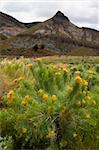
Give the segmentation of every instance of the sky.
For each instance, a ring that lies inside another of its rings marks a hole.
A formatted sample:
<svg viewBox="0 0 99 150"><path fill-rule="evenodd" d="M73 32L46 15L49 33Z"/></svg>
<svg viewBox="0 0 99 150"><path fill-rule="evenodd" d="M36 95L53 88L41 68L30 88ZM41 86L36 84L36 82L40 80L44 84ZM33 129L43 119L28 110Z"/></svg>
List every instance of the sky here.
<svg viewBox="0 0 99 150"><path fill-rule="evenodd" d="M0 11L1 11L10 15L22 22L30 22L39 21L43 21L52 17L58 10L63 12L70 20L71 22L80 27L85 26L83 27L88 27L93 28L99 30L99 0L0 0Z"/></svg>

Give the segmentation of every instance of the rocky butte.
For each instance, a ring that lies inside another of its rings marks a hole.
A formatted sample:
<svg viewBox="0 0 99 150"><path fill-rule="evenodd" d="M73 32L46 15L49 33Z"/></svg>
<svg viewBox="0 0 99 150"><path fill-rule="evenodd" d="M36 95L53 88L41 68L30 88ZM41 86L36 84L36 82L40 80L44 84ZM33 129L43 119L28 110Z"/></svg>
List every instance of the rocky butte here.
<svg viewBox="0 0 99 150"><path fill-rule="evenodd" d="M11 16L6 16L6 14L0 13L0 21L2 24L0 23L0 33L5 36L6 36L7 39L3 40L0 45L0 52L3 56L3 54L23 55L28 56L33 56L35 53L40 54L46 54L47 52L52 53L60 53L68 55L95 55L95 56L99 55L99 31L92 29L84 27L81 28L72 23L61 11L58 11L53 17L43 22L30 23L28 24L22 23L13 18L9 17ZM34 48L36 47L37 49Z"/></svg>

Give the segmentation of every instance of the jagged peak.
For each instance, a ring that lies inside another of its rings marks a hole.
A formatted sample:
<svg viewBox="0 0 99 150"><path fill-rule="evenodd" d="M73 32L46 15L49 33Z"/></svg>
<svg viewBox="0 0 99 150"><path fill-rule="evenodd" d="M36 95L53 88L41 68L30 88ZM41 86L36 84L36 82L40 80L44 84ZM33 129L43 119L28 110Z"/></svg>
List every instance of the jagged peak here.
<svg viewBox="0 0 99 150"><path fill-rule="evenodd" d="M55 14L53 18L55 18L65 20L69 21L68 17L65 16L61 11L57 11L57 13Z"/></svg>

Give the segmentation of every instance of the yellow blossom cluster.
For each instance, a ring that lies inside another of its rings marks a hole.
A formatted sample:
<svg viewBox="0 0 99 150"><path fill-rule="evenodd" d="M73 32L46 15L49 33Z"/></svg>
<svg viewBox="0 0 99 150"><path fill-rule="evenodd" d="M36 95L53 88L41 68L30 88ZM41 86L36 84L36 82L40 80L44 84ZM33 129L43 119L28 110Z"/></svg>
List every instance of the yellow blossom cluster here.
<svg viewBox="0 0 99 150"><path fill-rule="evenodd" d="M30 70L31 68L32 70L33 64L27 64L27 66Z"/></svg>
<svg viewBox="0 0 99 150"><path fill-rule="evenodd" d="M85 87L89 86L88 85L88 84L87 80L83 80L78 74L75 78L75 81L77 85L81 85Z"/></svg>
<svg viewBox="0 0 99 150"><path fill-rule="evenodd" d="M83 98L80 102L80 100L76 102L76 106L79 107L84 107L86 104L86 102Z"/></svg>
<svg viewBox="0 0 99 150"><path fill-rule="evenodd" d="M24 80L24 77L19 77L18 79L19 81Z"/></svg>
<svg viewBox="0 0 99 150"><path fill-rule="evenodd" d="M88 82L86 80L82 80L82 85L84 86L88 86Z"/></svg>
<svg viewBox="0 0 99 150"><path fill-rule="evenodd" d="M91 117L89 113L86 113L85 117L86 119L90 119Z"/></svg>
<svg viewBox="0 0 99 150"><path fill-rule="evenodd" d="M38 94L41 98L43 96L44 92L45 91L41 89L38 91Z"/></svg>
<svg viewBox="0 0 99 150"><path fill-rule="evenodd" d="M75 79L77 85L81 85L82 83L82 78L79 76L78 75Z"/></svg>
<svg viewBox="0 0 99 150"><path fill-rule="evenodd" d="M40 89L38 92L38 94L43 100L43 101L47 102L48 100L48 94L45 93L44 90Z"/></svg>
<svg viewBox="0 0 99 150"><path fill-rule="evenodd" d="M70 72L68 70L64 68L63 71L67 73L68 72Z"/></svg>
<svg viewBox="0 0 99 150"><path fill-rule="evenodd" d="M18 78L17 78L12 81L13 83L14 84L15 84L19 81L24 80L24 77L20 77Z"/></svg>
<svg viewBox="0 0 99 150"><path fill-rule="evenodd" d="M22 128L22 132L23 134L27 133L27 129L26 128Z"/></svg>
<svg viewBox="0 0 99 150"><path fill-rule="evenodd" d="M47 111L49 113L53 112L52 111L52 107L50 106L48 106Z"/></svg>
<svg viewBox="0 0 99 150"><path fill-rule="evenodd" d="M51 98L52 103L55 103L57 100L57 96L56 95L52 95Z"/></svg>
<svg viewBox="0 0 99 150"><path fill-rule="evenodd" d="M89 96L87 95L85 98L87 103L94 106L96 105L96 101Z"/></svg>
<svg viewBox="0 0 99 150"><path fill-rule="evenodd" d="M25 96L21 104L23 105L21 106L26 106L30 98L30 96L28 95L26 96Z"/></svg>
<svg viewBox="0 0 99 150"><path fill-rule="evenodd" d="M48 138L52 140L54 139L56 135L55 131L52 130L51 132L50 130L48 134L47 137Z"/></svg>
<svg viewBox="0 0 99 150"><path fill-rule="evenodd" d="M13 90L10 90L7 95L8 102L11 103L12 103L12 102L14 98L15 93L14 92Z"/></svg>
<svg viewBox="0 0 99 150"><path fill-rule="evenodd" d="M56 76L60 76L61 74L61 72L56 72L55 74Z"/></svg>
<svg viewBox="0 0 99 150"><path fill-rule="evenodd" d="M48 94L43 94L42 98L46 103L48 100Z"/></svg>

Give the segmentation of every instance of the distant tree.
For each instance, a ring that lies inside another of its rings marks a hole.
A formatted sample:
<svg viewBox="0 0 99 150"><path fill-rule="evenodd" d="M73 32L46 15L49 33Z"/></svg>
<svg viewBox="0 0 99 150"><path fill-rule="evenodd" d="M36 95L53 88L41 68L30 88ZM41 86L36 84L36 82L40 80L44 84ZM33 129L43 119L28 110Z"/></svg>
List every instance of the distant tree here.
<svg viewBox="0 0 99 150"><path fill-rule="evenodd" d="M41 49L44 49L45 47L45 45L43 44L41 44Z"/></svg>
<svg viewBox="0 0 99 150"><path fill-rule="evenodd" d="M35 52L36 51L38 50L38 45L36 43L33 48Z"/></svg>

